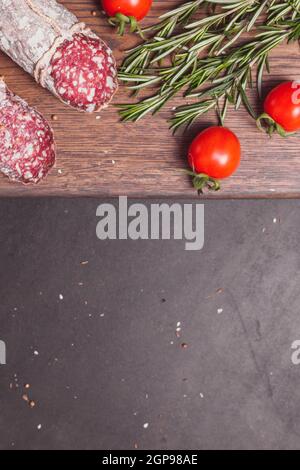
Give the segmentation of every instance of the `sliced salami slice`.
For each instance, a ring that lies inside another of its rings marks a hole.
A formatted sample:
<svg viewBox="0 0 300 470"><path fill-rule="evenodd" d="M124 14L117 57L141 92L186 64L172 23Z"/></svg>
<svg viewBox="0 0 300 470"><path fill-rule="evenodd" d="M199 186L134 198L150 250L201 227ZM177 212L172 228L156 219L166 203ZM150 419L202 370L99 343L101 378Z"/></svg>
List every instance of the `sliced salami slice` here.
<svg viewBox="0 0 300 470"><path fill-rule="evenodd" d="M36 81L49 90L67 104L81 111L94 112L108 105L117 89L117 75L116 64L111 50L101 39L86 27L84 23L79 23L76 17L63 6L54 0L0 0L0 48L25 70L35 77Z"/></svg>
<svg viewBox="0 0 300 470"><path fill-rule="evenodd" d="M45 177L53 166L55 162L55 146L53 133L49 125L42 115L32 108L22 99L11 92L7 87L2 79L0 79L0 171L10 178L11 180L21 182L25 184L32 183L37 183Z"/></svg>
<svg viewBox="0 0 300 470"><path fill-rule="evenodd" d="M88 112L92 112L105 106L110 100L116 88L116 79L115 64L107 46L97 39L85 36L81 33L73 36L72 40L65 40L62 45L58 48L50 63L50 74L53 79L57 92L63 101L72 106Z"/></svg>

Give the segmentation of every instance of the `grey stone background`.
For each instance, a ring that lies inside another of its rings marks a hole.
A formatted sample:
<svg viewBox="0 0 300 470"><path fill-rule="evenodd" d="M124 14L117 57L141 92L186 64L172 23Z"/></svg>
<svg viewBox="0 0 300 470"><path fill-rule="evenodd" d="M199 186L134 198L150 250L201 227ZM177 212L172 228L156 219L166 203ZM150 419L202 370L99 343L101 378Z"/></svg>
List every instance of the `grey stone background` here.
<svg viewBox="0 0 300 470"><path fill-rule="evenodd" d="M0 449L300 449L300 366L293 365L291 344L300 337L300 201L205 201L205 246L201 252L186 252L182 241L99 241L96 237L96 208L101 201L93 199L70 200L62 199L1 199L0 258L1 313L0 337L7 345L7 365L0 367ZM25 395L36 404L31 409ZM181 330L175 333L179 321Z"/></svg>

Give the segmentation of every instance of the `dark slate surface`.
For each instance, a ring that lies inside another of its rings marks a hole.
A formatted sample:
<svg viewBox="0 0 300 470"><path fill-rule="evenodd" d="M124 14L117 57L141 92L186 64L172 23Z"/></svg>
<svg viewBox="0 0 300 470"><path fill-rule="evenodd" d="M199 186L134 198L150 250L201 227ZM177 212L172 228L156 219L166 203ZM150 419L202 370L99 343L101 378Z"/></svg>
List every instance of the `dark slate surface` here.
<svg viewBox="0 0 300 470"><path fill-rule="evenodd" d="M186 252L182 241L98 241L95 235L97 200L1 200L0 204L0 259L1 313L0 337L7 345L7 365L0 365L0 448L6 449L193 449L300 448L300 366L293 365L291 344L300 337L300 214L298 201L205 201L205 246L201 252ZM25 394L36 403L34 409L21 397ZM176 336L177 322L181 322L180 338Z"/></svg>

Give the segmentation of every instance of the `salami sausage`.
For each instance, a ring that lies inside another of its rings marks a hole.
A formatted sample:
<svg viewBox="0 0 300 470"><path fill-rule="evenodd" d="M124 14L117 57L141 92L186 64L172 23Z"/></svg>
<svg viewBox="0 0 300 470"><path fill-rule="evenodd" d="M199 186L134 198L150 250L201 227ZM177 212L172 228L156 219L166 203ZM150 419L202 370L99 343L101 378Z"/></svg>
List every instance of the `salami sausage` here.
<svg viewBox="0 0 300 470"><path fill-rule="evenodd" d="M8 89L3 80L0 77L0 171L10 178L11 180L21 182L25 184L32 183L37 183L45 177L53 166L55 162L55 146L53 133L49 125L42 115L32 108L22 99L14 94Z"/></svg>
<svg viewBox="0 0 300 470"><path fill-rule="evenodd" d="M53 0L0 0L0 48L25 70L35 77L36 81L49 90L65 103L79 110L89 112L98 111L109 104L117 88L117 77L116 64L112 52L106 44L83 23L79 23L77 18L62 5Z"/></svg>

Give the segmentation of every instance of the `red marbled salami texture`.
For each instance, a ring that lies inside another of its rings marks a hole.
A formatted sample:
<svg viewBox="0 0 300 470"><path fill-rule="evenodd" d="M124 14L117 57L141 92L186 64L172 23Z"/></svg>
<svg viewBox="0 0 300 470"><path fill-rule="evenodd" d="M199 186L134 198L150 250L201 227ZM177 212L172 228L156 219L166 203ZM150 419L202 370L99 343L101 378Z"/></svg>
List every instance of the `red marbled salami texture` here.
<svg viewBox="0 0 300 470"><path fill-rule="evenodd" d="M62 100L71 106L87 112L92 112L106 106L111 99L117 87L115 63L106 44L96 38L88 37L81 33L73 36L71 40L65 40L62 45L58 48L50 63L50 74L53 79L56 90Z"/></svg>
<svg viewBox="0 0 300 470"><path fill-rule="evenodd" d="M55 146L53 133L49 125L42 115L32 108L22 99L13 94L6 86L2 79L0 82L0 171L14 181L21 182L25 184L32 183L38 183L46 176L55 163Z"/></svg>

